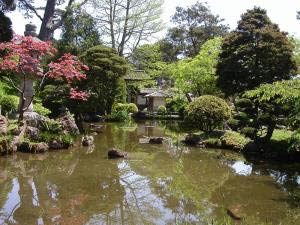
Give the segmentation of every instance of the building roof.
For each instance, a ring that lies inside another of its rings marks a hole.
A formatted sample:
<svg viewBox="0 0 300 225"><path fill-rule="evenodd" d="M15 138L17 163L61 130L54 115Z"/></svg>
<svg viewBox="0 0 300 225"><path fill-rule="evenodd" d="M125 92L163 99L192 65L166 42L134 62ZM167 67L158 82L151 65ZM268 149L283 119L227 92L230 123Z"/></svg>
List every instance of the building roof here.
<svg viewBox="0 0 300 225"><path fill-rule="evenodd" d="M166 94L162 91L156 91L152 93L146 95L145 97L158 97L165 98L170 96Z"/></svg>
<svg viewBox="0 0 300 225"><path fill-rule="evenodd" d="M152 78L143 70L131 70L125 75L124 79L127 80L137 81L148 80L152 80Z"/></svg>
<svg viewBox="0 0 300 225"><path fill-rule="evenodd" d="M142 88L139 93L142 94L147 94L145 95L150 94L157 91L157 88Z"/></svg>

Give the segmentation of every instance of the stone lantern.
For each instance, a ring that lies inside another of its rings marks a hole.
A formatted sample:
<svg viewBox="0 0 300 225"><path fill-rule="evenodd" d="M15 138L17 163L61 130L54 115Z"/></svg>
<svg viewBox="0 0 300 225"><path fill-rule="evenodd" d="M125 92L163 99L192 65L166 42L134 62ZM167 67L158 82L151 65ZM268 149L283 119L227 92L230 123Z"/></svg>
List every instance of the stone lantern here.
<svg viewBox="0 0 300 225"><path fill-rule="evenodd" d="M25 80L21 79L21 83L20 87L24 92L25 101L24 106L27 107L26 111L23 113L29 112L33 112L33 106L32 99L34 94L33 85L33 77L30 75L26 75ZM40 41L37 37L36 30L36 26L32 24L26 24L25 29L24 36L32 36L35 40L36 41ZM37 52L33 52L31 53L33 57L38 58L39 56ZM20 98L19 106L21 106L21 100Z"/></svg>

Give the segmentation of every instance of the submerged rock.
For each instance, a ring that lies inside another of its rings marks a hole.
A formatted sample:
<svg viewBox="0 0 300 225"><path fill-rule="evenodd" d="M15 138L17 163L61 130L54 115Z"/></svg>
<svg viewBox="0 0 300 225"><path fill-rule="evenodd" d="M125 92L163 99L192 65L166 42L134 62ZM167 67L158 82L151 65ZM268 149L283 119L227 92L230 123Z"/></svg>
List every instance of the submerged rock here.
<svg viewBox="0 0 300 225"><path fill-rule="evenodd" d="M227 214L232 218L236 220L240 220L243 219L244 216L242 212L242 206L240 204L227 208Z"/></svg>
<svg viewBox="0 0 300 225"><path fill-rule="evenodd" d="M162 144L165 139L164 137L144 137L146 138L141 138L139 139L139 143L144 144Z"/></svg>
<svg viewBox="0 0 300 225"><path fill-rule="evenodd" d="M108 157L109 159L120 158L127 158L127 153L125 152L123 152L117 149L110 149L108 152Z"/></svg>
<svg viewBox="0 0 300 225"><path fill-rule="evenodd" d="M82 145L85 146L90 146L94 144L94 137L92 136L86 136L82 137Z"/></svg>
<svg viewBox="0 0 300 225"><path fill-rule="evenodd" d="M8 121L6 117L0 115L0 135L6 135L7 133Z"/></svg>

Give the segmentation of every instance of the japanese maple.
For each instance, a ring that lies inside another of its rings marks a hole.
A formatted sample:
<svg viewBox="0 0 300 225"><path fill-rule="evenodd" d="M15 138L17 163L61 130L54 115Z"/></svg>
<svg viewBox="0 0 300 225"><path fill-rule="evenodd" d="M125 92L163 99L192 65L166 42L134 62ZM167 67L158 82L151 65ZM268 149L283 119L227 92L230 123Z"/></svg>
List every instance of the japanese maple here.
<svg viewBox="0 0 300 225"><path fill-rule="evenodd" d="M55 62L48 63L48 71L44 72L42 68L42 58L46 56L53 56L57 50L52 46L51 42L44 42L30 36L26 37L17 35L9 42L0 43L0 72L6 72L1 74L0 78L9 81L14 88L20 93L20 101L19 112L20 114L19 121L23 120L24 113L32 104L34 96L31 79L41 79L40 87L42 87L45 78L47 77L55 79L59 78L64 80L70 88L70 99L86 100L90 96L86 93L81 91L76 88L72 87L73 81L76 80L86 79L86 75L82 72L88 70L88 67L80 62L77 57L70 54L65 54ZM14 83L15 79L11 79L11 75L15 76L21 80L21 85L19 86ZM28 93L33 92L28 95Z"/></svg>

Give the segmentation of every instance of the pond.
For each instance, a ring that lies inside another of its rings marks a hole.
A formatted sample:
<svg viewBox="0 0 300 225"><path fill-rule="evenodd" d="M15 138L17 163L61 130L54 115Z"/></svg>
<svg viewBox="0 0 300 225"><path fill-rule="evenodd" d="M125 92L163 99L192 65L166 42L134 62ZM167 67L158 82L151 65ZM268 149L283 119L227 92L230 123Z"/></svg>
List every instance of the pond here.
<svg viewBox="0 0 300 225"><path fill-rule="evenodd" d="M296 224L300 215L300 166L296 164L287 165L283 164L274 164L258 161L247 161L239 154L222 150L192 148L184 146L180 142L184 135L179 130L175 122L144 121L139 123L119 124L103 124L101 133L95 136L95 148L81 147L78 141L72 149L61 151L56 151L45 154L33 155L20 153L0 158L0 224L20 224L24 225L41 224L126 224L130 225L153 224L210 224L211 220L220 221L233 221L227 213L227 209L238 209L239 213L251 224L267 223L272 224ZM119 148L129 153L129 159L107 160L107 150L112 147ZM145 136L163 136L167 137L166 141L161 145L139 143L139 139Z"/></svg>

